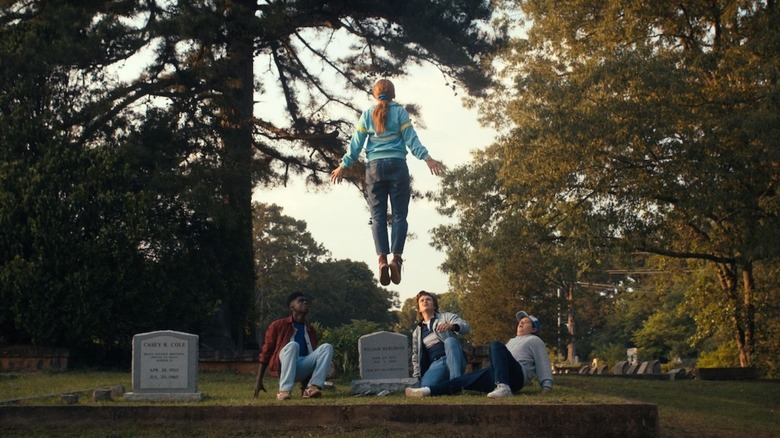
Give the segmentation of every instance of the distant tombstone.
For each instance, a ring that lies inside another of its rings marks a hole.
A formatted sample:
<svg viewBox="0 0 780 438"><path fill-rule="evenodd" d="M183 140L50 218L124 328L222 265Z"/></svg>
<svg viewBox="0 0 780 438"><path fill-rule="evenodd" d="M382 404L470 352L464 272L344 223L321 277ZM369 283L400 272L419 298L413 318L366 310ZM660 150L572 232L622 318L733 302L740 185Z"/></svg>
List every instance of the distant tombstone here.
<svg viewBox="0 0 780 438"><path fill-rule="evenodd" d="M638 349L636 348L628 348L626 352L627 354L627 361L630 363L638 363Z"/></svg>
<svg viewBox="0 0 780 438"><path fill-rule="evenodd" d="M173 331L157 331L148 333L138 334L133 337L132 379L133 385L133 391L124 394L123 399L128 400L175 401L198 401L203 399L203 394L198 391L198 336L191 334Z"/></svg>
<svg viewBox="0 0 780 438"><path fill-rule="evenodd" d="M640 367L640 364L636 363L630 363L630 364L625 373L625 375L629 375L630 376L636 375Z"/></svg>
<svg viewBox="0 0 780 438"><path fill-rule="evenodd" d="M685 379L687 378L687 374L685 369L681 368L675 368L669 371L669 375L671 380L678 380Z"/></svg>
<svg viewBox="0 0 780 438"><path fill-rule="evenodd" d="M616 363L616 364L613 368L612 373L616 375L625 375L628 369L629 365L628 361L620 361Z"/></svg>
<svg viewBox="0 0 780 438"><path fill-rule="evenodd" d="M650 360L648 364L646 371L647 374L659 374L661 373L660 362L659 360Z"/></svg>
<svg viewBox="0 0 780 438"><path fill-rule="evenodd" d="M407 387L417 383L417 379L409 378L409 366L408 339L406 335L383 331L361 336L358 341L360 380L352 381L352 392L358 394L375 394L402 391Z"/></svg>
<svg viewBox="0 0 780 438"><path fill-rule="evenodd" d="M642 363L637 373L641 375L660 374L660 362L657 360L653 360L649 361L642 362Z"/></svg>
<svg viewBox="0 0 780 438"><path fill-rule="evenodd" d="M609 374L608 370L608 366L602 364L596 368L596 370L595 374L600 375L604 375Z"/></svg>
<svg viewBox="0 0 780 438"><path fill-rule="evenodd" d="M590 368L588 365L585 365L580 368L578 373L581 375L585 375L590 374L591 369Z"/></svg>

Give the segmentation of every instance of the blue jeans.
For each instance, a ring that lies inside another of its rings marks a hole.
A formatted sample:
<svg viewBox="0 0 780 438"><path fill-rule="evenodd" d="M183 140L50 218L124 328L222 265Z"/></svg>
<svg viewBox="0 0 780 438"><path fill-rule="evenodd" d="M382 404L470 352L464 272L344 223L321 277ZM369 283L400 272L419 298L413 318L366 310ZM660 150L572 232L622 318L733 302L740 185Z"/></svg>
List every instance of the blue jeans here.
<svg viewBox="0 0 780 438"><path fill-rule="evenodd" d="M490 366L472 372L429 387L432 396L456 394L465 389L487 393L493 391L498 383L508 384L513 392L519 391L524 386L524 373L522 367L514 358L503 343L494 341L489 347Z"/></svg>
<svg viewBox="0 0 780 438"><path fill-rule="evenodd" d="M310 376L309 385L316 385L322 389L326 377L331 365L333 354L333 348L331 344L325 343L320 345L312 352L305 356L301 357L299 344L295 341L291 341L281 349L279 357L281 365L281 370L279 380L279 385L280 391L292 391L295 382L304 380Z"/></svg>
<svg viewBox="0 0 780 438"><path fill-rule="evenodd" d="M449 337L444 340L445 356L438 359L433 362L422 376L420 384L421 387L430 386L461 376L465 370L466 366L466 361L459 343L455 337Z"/></svg>
<svg viewBox="0 0 780 438"><path fill-rule="evenodd" d="M403 254L404 247L408 229L407 216L411 193L409 172L406 159L388 158L375 160L368 162L366 168L366 178L368 201L372 222L371 228L377 254ZM387 217L388 213L388 198L392 209L391 238L391 244L388 243Z"/></svg>

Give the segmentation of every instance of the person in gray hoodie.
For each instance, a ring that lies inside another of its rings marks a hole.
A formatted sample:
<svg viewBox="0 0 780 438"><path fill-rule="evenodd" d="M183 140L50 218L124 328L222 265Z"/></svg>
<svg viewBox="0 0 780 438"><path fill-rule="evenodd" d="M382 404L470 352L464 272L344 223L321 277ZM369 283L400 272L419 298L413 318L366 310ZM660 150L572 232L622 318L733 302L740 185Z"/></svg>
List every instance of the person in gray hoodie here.
<svg viewBox="0 0 780 438"><path fill-rule="evenodd" d="M456 394L465 389L488 393L487 397L507 397L520 390L535 377L539 382L542 393L551 392L553 385L552 370L546 346L538 335L541 325L537 318L523 311L516 312L517 321L516 336L505 344L495 341L490 344L489 352L491 365L486 367L444 382L428 386L423 385L419 388L406 388L406 397L420 397Z"/></svg>
<svg viewBox="0 0 780 438"><path fill-rule="evenodd" d="M438 312L438 300L435 294L421 290L415 297L416 306L418 311L419 321L413 332L412 341L412 359L413 377L420 379L421 386L430 386L462 375L466 368L466 359L458 338L471 332L469 324L458 315L450 312Z"/></svg>

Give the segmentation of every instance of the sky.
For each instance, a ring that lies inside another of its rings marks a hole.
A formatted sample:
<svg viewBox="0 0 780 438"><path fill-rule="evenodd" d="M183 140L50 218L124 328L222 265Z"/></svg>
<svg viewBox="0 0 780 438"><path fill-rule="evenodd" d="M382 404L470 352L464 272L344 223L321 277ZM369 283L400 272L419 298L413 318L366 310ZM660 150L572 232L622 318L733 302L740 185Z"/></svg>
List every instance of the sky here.
<svg viewBox="0 0 780 438"><path fill-rule="evenodd" d="M346 183L336 184L315 193L306 188L302 180L294 180L285 187L270 189L264 188L255 190L254 201L283 206L283 214L305 222L313 238L331 252L331 258L365 262L376 275L377 259L368 222L370 216L366 203L357 188ZM420 140L432 156L452 168L471 161L471 152L488 146L495 138L494 131L480 126L476 109L467 109L462 106L462 93L456 95L439 71L430 65L409 68L409 75L401 79L392 78L396 91L395 101L403 105L413 103L419 106L424 128L413 121ZM399 285L391 284L385 288L398 292L401 302L423 290L438 293L448 292L448 276L439 269L446 256L430 246L430 230L453 220L437 213L434 204L423 200L412 200L408 216L409 232L417 237L406 241L402 279ZM416 189L422 193L440 189L440 177L431 175L425 163L408 154L407 161ZM362 104L365 109L374 103L367 95Z"/></svg>

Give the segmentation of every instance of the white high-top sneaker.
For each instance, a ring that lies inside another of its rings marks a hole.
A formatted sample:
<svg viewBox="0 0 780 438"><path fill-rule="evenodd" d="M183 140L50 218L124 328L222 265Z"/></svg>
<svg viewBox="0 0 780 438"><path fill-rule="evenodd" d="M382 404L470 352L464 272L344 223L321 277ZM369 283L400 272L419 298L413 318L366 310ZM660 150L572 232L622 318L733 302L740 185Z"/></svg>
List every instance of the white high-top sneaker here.
<svg viewBox="0 0 780 438"><path fill-rule="evenodd" d="M507 397L512 396L512 391L508 385L502 383L498 383L495 390L487 394L487 397L497 398L500 397Z"/></svg>

